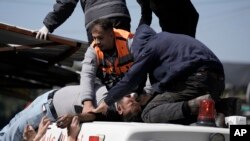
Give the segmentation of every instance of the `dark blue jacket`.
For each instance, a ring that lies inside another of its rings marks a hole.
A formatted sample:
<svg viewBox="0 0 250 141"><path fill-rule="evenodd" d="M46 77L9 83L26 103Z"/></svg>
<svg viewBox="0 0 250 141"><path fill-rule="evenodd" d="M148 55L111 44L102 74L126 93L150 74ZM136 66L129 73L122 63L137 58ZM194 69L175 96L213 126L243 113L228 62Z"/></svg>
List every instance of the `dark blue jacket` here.
<svg viewBox="0 0 250 141"><path fill-rule="evenodd" d="M120 82L110 90L106 98L105 97L105 102L109 105L120 99L127 94L141 83L149 73L151 83L155 92L160 93L166 91L166 87L168 83L174 80L179 77L183 77L193 72L196 72L198 68L202 67L206 67L210 68L219 73L224 75L224 72L222 64L213 52L209 49L202 43L194 38L186 35L178 34L174 34L167 32L163 32L157 33L147 25L143 24L137 28L135 35L131 48L132 52L134 55L135 60L134 64Z"/></svg>

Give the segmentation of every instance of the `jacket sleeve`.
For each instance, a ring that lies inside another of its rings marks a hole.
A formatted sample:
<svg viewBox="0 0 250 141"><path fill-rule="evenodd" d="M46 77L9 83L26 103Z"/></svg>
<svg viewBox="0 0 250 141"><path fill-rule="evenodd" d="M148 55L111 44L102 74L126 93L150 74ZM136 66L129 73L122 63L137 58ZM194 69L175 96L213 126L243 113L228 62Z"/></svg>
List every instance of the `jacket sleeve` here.
<svg viewBox="0 0 250 141"><path fill-rule="evenodd" d="M145 24L150 25L152 20L152 11L150 7L150 1L148 0L137 0L137 1L141 8L141 18L138 26L143 25L141 24Z"/></svg>
<svg viewBox="0 0 250 141"><path fill-rule="evenodd" d="M154 55L152 49L148 49L150 50L145 50L145 52L141 53L140 57L137 58L132 66L122 79L122 80L118 82L115 86L110 89L108 93L106 98L104 100L106 104L111 105L120 99L124 96L128 94L132 91L136 89L143 81L144 83L147 78L147 73L150 71L152 63L156 60L154 60Z"/></svg>
<svg viewBox="0 0 250 141"><path fill-rule="evenodd" d="M81 99L82 101L89 100L94 100L95 95L94 88L96 76L97 67L96 54L94 50L94 48L90 47L89 46L85 54L84 60L82 62L81 78L80 81L81 89L80 87Z"/></svg>
<svg viewBox="0 0 250 141"><path fill-rule="evenodd" d="M56 3L54 4L53 11L49 12L45 18L43 22L46 27L48 28L51 33L59 26L67 20L73 12L79 0L56 0Z"/></svg>

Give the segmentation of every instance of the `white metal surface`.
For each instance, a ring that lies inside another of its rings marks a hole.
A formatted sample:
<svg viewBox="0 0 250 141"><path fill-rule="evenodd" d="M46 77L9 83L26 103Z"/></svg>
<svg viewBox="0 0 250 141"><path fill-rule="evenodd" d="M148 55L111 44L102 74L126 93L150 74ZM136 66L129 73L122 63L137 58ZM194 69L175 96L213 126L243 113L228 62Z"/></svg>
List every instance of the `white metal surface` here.
<svg viewBox="0 0 250 141"><path fill-rule="evenodd" d="M104 137L104 141L209 141L209 139L213 134L218 133L224 135L225 141L229 141L229 128L204 127L200 126L188 126L172 124L160 124L138 123L114 122L92 122L88 123L83 123L81 126L81 130L78 137L79 141L89 141L89 136L93 136L98 135L96 136ZM61 138L61 140L65 140L67 136L66 129L62 130L55 127L56 126L51 126L51 130L46 134L46 140L55 136L54 139ZM61 134L59 137L58 130L61 130Z"/></svg>

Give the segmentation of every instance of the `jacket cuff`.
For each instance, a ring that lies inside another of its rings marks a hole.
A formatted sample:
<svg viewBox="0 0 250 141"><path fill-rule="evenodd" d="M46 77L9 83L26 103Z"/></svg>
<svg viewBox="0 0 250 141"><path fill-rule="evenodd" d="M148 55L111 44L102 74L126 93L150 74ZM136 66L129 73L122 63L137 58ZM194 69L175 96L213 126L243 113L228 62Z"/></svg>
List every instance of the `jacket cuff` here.
<svg viewBox="0 0 250 141"><path fill-rule="evenodd" d="M108 93L107 96L104 100L105 103L109 106L110 106L116 102L113 98L108 96Z"/></svg>
<svg viewBox="0 0 250 141"><path fill-rule="evenodd" d="M49 26L45 21L43 23L47 28L49 31L49 33L53 33L54 29L54 28L51 27L53 26Z"/></svg>

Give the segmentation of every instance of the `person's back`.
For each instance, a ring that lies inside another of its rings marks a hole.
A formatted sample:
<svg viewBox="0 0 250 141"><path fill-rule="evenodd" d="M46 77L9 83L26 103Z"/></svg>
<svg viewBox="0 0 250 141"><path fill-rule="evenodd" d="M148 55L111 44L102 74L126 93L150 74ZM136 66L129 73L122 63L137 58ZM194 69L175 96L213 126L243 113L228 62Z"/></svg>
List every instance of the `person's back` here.
<svg viewBox="0 0 250 141"><path fill-rule="evenodd" d="M139 56L143 56L143 54L147 53L147 57L143 58L147 60L147 64L151 64L147 69L146 64L142 70L148 70L149 73L153 74L153 79L151 75L151 82L153 86L160 92L160 87L161 88L163 84L168 83L172 79L180 75L188 74L189 71L193 72L192 71L204 65L209 65L209 67L217 66L213 68L215 68L223 74L223 68L221 63L217 57L213 53L210 49L209 49L202 43L194 38L186 35L176 34L171 33L167 32L155 33L150 27L145 25L142 25L137 29L132 46L132 51L135 58L140 59ZM144 58L150 58L149 60ZM148 42L145 44L146 40Z"/></svg>
<svg viewBox="0 0 250 141"><path fill-rule="evenodd" d="M118 17L122 17L125 19L130 20L130 15L128 9L126 5L126 1L124 0L111 0L113 1L107 0L86 0L85 3L81 1L81 3L83 10L85 14L85 27L88 29L93 22L97 19L102 18L109 18ZM113 25L114 28L123 29L129 31L130 29L130 27L123 28L119 28L115 26L117 25ZM122 24L121 22L120 24Z"/></svg>
<svg viewBox="0 0 250 141"><path fill-rule="evenodd" d="M124 0L111 0L113 1L107 0L80 0L82 9L85 14L85 26L87 31L88 39L90 43L92 42L92 38L91 34L89 30L89 25L97 19L102 18L109 18L112 22L114 27L116 28L123 29L129 31L130 31L130 20L131 22L129 11L126 5L126 1ZM57 2L54 6L54 10L48 13L43 22L45 26L44 26L39 30L37 34L37 38L46 38L46 37L49 31L51 33L69 18L73 12L79 0L57 0Z"/></svg>
<svg viewBox="0 0 250 141"><path fill-rule="evenodd" d="M190 36L195 37L196 29L198 21L199 15L195 8L190 0L137 0L141 7L141 14L140 24L145 24L150 25L152 20L152 11L159 19L159 23L163 31L171 32L172 33L185 34Z"/></svg>

